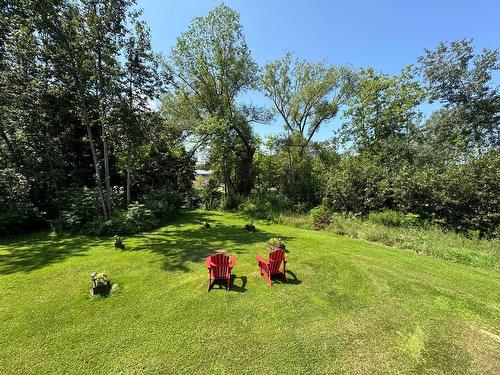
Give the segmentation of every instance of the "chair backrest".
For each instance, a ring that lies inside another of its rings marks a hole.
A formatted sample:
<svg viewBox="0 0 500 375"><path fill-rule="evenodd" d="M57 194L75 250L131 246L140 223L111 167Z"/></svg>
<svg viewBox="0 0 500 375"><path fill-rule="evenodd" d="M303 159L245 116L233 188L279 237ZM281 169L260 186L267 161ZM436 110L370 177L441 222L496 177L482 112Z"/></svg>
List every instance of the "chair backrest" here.
<svg viewBox="0 0 500 375"><path fill-rule="evenodd" d="M218 278L224 278L226 275L228 271L229 263L229 258L230 257L225 254L221 253L218 253L211 256L210 257L210 262L216 265L211 267L211 270L213 277Z"/></svg>
<svg viewBox="0 0 500 375"><path fill-rule="evenodd" d="M270 272L273 273L278 272L282 262L283 262L285 255L285 250L281 249L276 249L278 250L275 250L269 254L269 262Z"/></svg>

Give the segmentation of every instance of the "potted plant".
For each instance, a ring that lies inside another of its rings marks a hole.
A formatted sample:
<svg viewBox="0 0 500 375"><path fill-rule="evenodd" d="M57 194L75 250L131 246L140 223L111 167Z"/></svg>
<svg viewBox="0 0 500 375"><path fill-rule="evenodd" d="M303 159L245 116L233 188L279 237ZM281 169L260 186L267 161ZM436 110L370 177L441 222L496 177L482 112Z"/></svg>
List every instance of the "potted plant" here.
<svg viewBox="0 0 500 375"><path fill-rule="evenodd" d="M284 242L280 239L282 238L273 237L275 238L271 238L268 242L268 248L274 251L274 250L279 249L286 250L286 246Z"/></svg>
<svg viewBox="0 0 500 375"><path fill-rule="evenodd" d="M253 220L251 220L250 223L245 224L244 228L248 231L251 232L255 232L256 229L253 223Z"/></svg>
<svg viewBox="0 0 500 375"><path fill-rule="evenodd" d="M125 247L123 243L123 241L121 237L117 235L115 235L114 238L114 247L118 249L124 249Z"/></svg>
<svg viewBox="0 0 500 375"><path fill-rule="evenodd" d="M95 295L104 295L108 294L111 288L111 284L109 279L107 275L103 273L92 272L90 276L92 280L92 294Z"/></svg>

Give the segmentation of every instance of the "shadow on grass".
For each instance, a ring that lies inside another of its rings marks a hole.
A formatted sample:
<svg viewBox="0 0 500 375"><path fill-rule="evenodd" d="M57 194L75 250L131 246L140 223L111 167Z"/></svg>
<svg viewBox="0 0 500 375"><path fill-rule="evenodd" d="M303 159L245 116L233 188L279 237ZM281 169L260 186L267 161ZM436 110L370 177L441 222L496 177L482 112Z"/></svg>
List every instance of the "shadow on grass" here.
<svg viewBox="0 0 500 375"><path fill-rule="evenodd" d="M231 286L230 290L242 293L246 292L247 277L245 276L240 276L232 275L231 280ZM236 279L237 280L241 281L241 286L240 284L239 286L240 282L236 283Z"/></svg>
<svg viewBox="0 0 500 375"><path fill-rule="evenodd" d="M237 276L233 274L231 275L230 286L230 290L228 291L232 291L242 293L246 292L247 290L246 286L247 282L247 277L245 276ZM226 281L224 280L215 280L212 285L209 291L210 292L214 290L222 290L227 291L226 288ZM237 283L236 280L240 280Z"/></svg>
<svg viewBox="0 0 500 375"><path fill-rule="evenodd" d="M204 261L205 257L220 249L226 249L230 255L237 255L245 252L245 246L257 243L264 243L270 238L279 234L267 232L258 228L255 232L247 232L242 225L230 225L223 222L224 218L217 220L218 213L185 212L168 226L158 231L134 237L141 240L138 245L127 246L124 251L149 251L163 255L164 260L162 267L165 270L174 270L189 271L188 264ZM211 228L205 228L203 224L206 220L211 224ZM279 236L285 240L291 237ZM193 223L200 225L193 228ZM191 226L186 229L186 225Z"/></svg>
<svg viewBox="0 0 500 375"><path fill-rule="evenodd" d="M256 232L247 232L242 225L230 225L223 223L227 217L215 212L206 213L189 211L184 211L177 218L165 227L151 232L129 237L130 241L122 251L149 251L163 255L162 269L188 271L188 262L201 262L207 256L219 249L227 249L230 255L237 255L244 252L247 245L258 243L265 243L269 238L278 236L286 240L291 238L275 233L270 233L257 228ZM107 237L73 237L69 236L53 237L46 233L38 233L29 235L14 237L0 240L0 245L5 248L0 251L0 274L7 274L38 269L48 265L62 261L69 257L78 256L84 256L92 246L104 244L112 240ZM203 224L207 220L213 227L205 228Z"/></svg>
<svg viewBox="0 0 500 375"><path fill-rule="evenodd" d="M287 279L286 283L283 277L279 275L273 275L271 278L272 282L278 284L286 284L297 285L302 283L302 281L298 279L295 273L289 270L286 270L287 275Z"/></svg>
<svg viewBox="0 0 500 375"><path fill-rule="evenodd" d="M62 261L69 257L85 255L91 245L102 244L102 240L94 239L70 237L50 237L48 233L38 233L31 235L22 237L22 240L18 237L6 240L2 240L0 244L7 249L0 253L0 274L9 274L23 271L26 272L41 268L48 265Z"/></svg>

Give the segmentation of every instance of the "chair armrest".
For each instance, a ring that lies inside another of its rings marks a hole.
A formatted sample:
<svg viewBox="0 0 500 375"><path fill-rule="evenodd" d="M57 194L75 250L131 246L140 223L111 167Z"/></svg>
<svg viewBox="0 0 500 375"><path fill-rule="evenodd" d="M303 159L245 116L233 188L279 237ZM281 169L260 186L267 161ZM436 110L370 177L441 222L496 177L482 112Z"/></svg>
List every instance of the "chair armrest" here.
<svg viewBox="0 0 500 375"><path fill-rule="evenodd" d="M230 256L229 259L229 268L231 269L235 266L237 262L237 258L234 256Z"/></svg>
<svg viewBox="0 0 500 375"><path fill-rule="evenodd" d="M256 258L257 259L259 263L264 263L262 264L268 265L269 263L264 260L260 255L257 255Z"/></svg>

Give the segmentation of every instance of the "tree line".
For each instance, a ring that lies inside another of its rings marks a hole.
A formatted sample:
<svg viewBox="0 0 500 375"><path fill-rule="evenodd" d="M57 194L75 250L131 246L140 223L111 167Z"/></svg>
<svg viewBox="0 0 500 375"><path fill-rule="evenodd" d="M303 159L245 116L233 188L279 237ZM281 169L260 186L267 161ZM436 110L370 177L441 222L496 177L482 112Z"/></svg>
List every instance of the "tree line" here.
<svg viewBox="0 0 500 375"><path fill-rule="evenodd" d="M1 7L0 89L0 232L13 232L50 221L59 230L89 229L93 233L129 232L151 228L182 205L232 209L253 207L261 214L283 210L305 211L319 205L329 212L348 212L361 215L389 209L411 214L459 230L478 230L482 235L497 236L500 223L500 91L493 78L500 68L498 50L476 50L471 39L457 40L423 52L414 64L406 67L393 76L369 67L360 69L298 59L290 53L261 67L253 59L237 12L222 3L204 16L194 19L167 56L157 56L152 52L149 29L131 0L16 0L9 0ZM207 187L201 191L192 188L196 157L203 153L203 166L214 171ZM274 119L283 125L283 132L261 140L253 130L254 123L270 123ZM327 141L317 141L318 130L336 117L342 118L342 127ZM245 92L260 91L268 98L268 107L260 107L244 101ZM435 111L426 116L422 108L428 101L437 103Z"/></svg>

